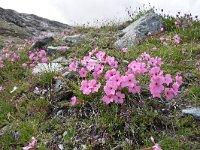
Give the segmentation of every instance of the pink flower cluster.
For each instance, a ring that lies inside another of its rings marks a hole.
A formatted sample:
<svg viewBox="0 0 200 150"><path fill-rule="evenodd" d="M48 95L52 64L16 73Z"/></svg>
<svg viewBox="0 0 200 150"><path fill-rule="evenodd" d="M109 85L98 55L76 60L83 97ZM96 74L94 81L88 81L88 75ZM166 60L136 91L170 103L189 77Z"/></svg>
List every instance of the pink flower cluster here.
<svg viewBox="0 0 200 150"><path fill-rule="evenodd" d="M90 81L84 80L81 82L81 88L80 89L82 90L83 94L86 94L87 95L91 93L95 93L98 92L99 89L101 85L100 81L98 84L97 82L94 78L93 80L88 80Z"/></svg>
<svg viewBox="0 0 200 150"><path fill-rule="evenodd" d="M70 70L75 72L77 71L79 75L83 80L82 80L80 89L83 93L87 95L91 93L95 93L99 91L102 84L105 95L102 96L102 101L108 104L114 102L119 104L123 104L125 99L125 91L132 94L135 94L140 92L142 88L139 84L139 82L137 79L138 76L147 74L150 78L149 89L153 97L162 98L160 97L164 94L167 100L171 100L178 94L178 90L182 83L182 76L177 75L174 81L169 73L165 75L161 69L163 63L160 57L151 57L148 54L144 53L134 61L128 64L126 72L122 75L120 71L117 70L118 66L118 63L113 56L107 56L105 52L95 49L90 52L88 56L85 56L81 62L81 67L78 67L78 63L72 62L70 65ZM91 75L94 79L90 80L86 80L86 76L91 78Z"/></svg>
<svg viewBox="0 0 200 150"><path fill-rule="evenodd" d="M0 56L0 68L3 68L4 66L4 61L8 61L12 63L14 63L19 60L20 60L20 55L16 53L18 52L7 51L9 50L3 50L2 53L3 51L2 56L1 58Z"/></svg>
<svg viewBox="0 0 200 150"><path fill-rule="evenodd" d="M44 50L39 50L41 51L36 50L34 51L29 51L29 59L31 62L30 67L34 67L35 66L39 63L47 63L48 62L48 58L46 56L46 51ZM24 68L26 65L27 64L23 64L22 67Z"/></svg>

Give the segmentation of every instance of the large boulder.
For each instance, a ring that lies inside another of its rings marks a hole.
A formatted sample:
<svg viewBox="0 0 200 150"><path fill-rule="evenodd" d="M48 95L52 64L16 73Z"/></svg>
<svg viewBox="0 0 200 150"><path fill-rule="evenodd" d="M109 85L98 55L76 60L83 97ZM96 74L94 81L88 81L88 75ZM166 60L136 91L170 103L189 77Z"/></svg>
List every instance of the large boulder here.
<svg viewBox="0 0 200 150"><path fill-rule="evenodd" d="M135 45L141 40L147 36L149 34L154 34L160 31L161 26L162 28L163 22L162 18L158 14L152 13L148 13L137 20L128 26L128 27L123 30L122 31L123 36L115 42L115 46L122 48L126 47L130 47Z"/></svg>
<svg viewBox="0 0 200 150"><path fill-rule="evenodd" d="M30 50L39 49L41 49L45 46L51 43L54 39L53 37L46 37L37 41L31 46Z"/></svg>

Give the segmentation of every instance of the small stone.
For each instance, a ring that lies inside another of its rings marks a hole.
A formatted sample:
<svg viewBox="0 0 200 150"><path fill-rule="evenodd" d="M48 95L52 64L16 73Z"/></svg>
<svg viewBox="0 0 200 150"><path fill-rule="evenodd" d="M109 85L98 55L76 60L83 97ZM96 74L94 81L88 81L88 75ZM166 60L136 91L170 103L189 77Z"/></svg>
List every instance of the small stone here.
<svg viewBox="0 0 200 150"><path fill-rule="evenodd" d="M61 91L60 90L64 87L62 86L66 83L62 80L56 80L56 82L54 88L55 92Z"/></svg>
<svg viewBox="0 0 200 150"><path fill-rule="evenodd" d="M51 55L50 56L54 54L62 53L69 49L69 47L67 46L60 46L56 47L52 46L48 46L47 49L47 55Z"/></svg>
<svg viewBox="0 0 200 150"><path fill-rule="evenodd" d="M61 75L68 79L74 80L75 82L76 79L74 75L70 72L66 72Z"/></svg>
<svg viewBox="0 0 200 150"><path fill-rule="evenodd" d="M58 147L60 150L64 150L64 148L63 144L59 144Z"/></svg>
<svg viewBox="0 0 200 150"><path fill-rule="evenodd" d="M77 35L67 36L65 37L65 41L68 47L69 46L73 46L77 44L79 44L84 40L84 36L80 34L75 34Z"/></svg>
<svg viewBox="0 0 200 150"><path fill-rule="evenodd" d="M53 60L52 63L59 63L63 65L69 65L70 61L69 63L69 59L68 61L65 57L60 57L58 58Z"/></svg>
<svg viewBox="0 0 200 150"><path fill-rule="evenodd" d="M65 137L68 133L66 130L63 134L63 137Z"/></svg>
<svg viewBox="0 0 200 150"><path fill-rule="evenodd" d="M58 116L62 116L63 114L63 110L59 110L56 115Z"/></svg>
<svg viewBox="0 0 200 150"><path fill-rule="evenodd" d="M193 116L195 119L200 120L200 107L193 107L191 108L187 108L182 110L183 115L184 114Z"/></svg>

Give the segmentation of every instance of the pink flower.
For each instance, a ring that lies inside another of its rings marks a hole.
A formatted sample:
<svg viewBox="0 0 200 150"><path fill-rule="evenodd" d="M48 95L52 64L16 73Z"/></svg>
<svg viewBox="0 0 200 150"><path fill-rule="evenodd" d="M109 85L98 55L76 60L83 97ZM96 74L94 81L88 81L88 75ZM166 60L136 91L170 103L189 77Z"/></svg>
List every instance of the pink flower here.
<svg viewBox="0 0 200 150"><path fill-rule="evenodd" d="M162 150L160 146L158 146L160 145L155 142L153 137L151 137L151 140L154 144L153 148L152 146L153 150Z"/></svg>
<svg viewBox="0 0 200 150"><path fill-rule="evenodd" d="M41 92L42 96L43 95L48 91L46 89L42 89Z"/></svg>
<svg viewBox="0 0 200 150"><path fill-rule="evenodd" d="M94 79L89 81L83 80L81 83L81 88L80 88L83 92L83 94L89 95L87 94L98 92L99 89L101 85L101 83L98 83L97 85L97 81Z"/></svg>
<svg viewBox="0 0 200 150"><path fill-rule="evenodd" d="M32 137L31 141L28 146L24 147L22 147L22 150L27 150L36 148L37 139L36 141L35 137Z"/></svg>
<svg viewBox="0 0 200 150"><path fill-rule="evenodd" d="M133 61L134 62L131 62L128 66L130 72L134 74L142 74L146 72L147 71L146 68L146 64L145 63Z"/></svg>
<svg viewBox="0 0 200 150"><path fill-rule="evenodd" d="M82 90L83 94L89 95L91 93L91 89L90 88L87 80L83 80L81 83L81 87L80 90Z"/></svg>
<svg viewBox="0 0 200 150"><path fill-rule="evenodd" d="M85 77L86 77L88 72L87 72L85 68L82 67L80 71L79 72L80 77L84 78Z"/></svg>
<svg viewBox="0 0 200 150"><path fill-rule="evenodd" d="M179 85L178 83L174 83L172 86L175 97L178 93Z"/></svg>
<svg viewBox="0 0 200 150"><path fill-rule="evenodd" d="M150 71L150 75L153 76L157 76L161 74L159 73L162 73L159 67L153 67Z"/></svg>
<svg viewBox="0 0 200 150"><path fill-rule="evenodd" d="M141 90L141 86L136 86L138 85L131 87L128 88L128 90L129 92L135 94L140 92Z"/></svg>
<svg viewBox="0 0 200 150"><path fill-rule="evenodd" d="M172 84L172 79L170 74L166 74L165 77L165 82L168 86L171 82Z"/></svg>
<svg viewBox="0 0 200 150"><path fill-rule="evenodd" d="M182 78L180 75L177 75L175 78L177 83L179 86L183 83Z"/></svg>
<svg viewBox="0 0 200 150"><path fill-rule="evenodd" d="M81 64L85 66L86 66L87 62L90 62L88 61L92 58L90 56L86 56L82 59L84 60L81 60Z"/></svg>
<svg viewBox="0 0 200 150"><path fill-rule="evenodd" d="M120 86L122 81L122 79L119 74L117 74L113 76L108 80L111 81L117 85L115 86Z"/></svg>
<svg viewBox="0 0 200 150"><path fill-rule="evenodd" d="M163 63L161 59L162 58L155 57L157 58L150 58L150 61L148 62L149 64L154 66L155 67L161 67L161 66Z"/></svg>
<svg viewBox="0 0 200 150"><path fill-rule="evenodd" d="M162 42L167 39L163 36L161 36L160 39L161 43Z"/></svg>
<svg viewBox="0 0 200 150"><path fill-rule="evenodd" d="M41 50L39 53L39 57L42 57L46 55L46 51L45 50Z"/></svg>
<svg viewBox="0 0 200 150"><path fill-rule="evenodd" d="M33 63L31 64L30 65L31 68L35 67L35 64Z"/></svg>
<svg viewBox="0 0 200 150"><path fill-rule="evenodd" d="M108 80L115 75L120 75L120 72L118 71L115 70L117 69L111 69L113 70L108 70L105 75L105 79Z"/></svg>
<svg viewBox="0 0 200 150"><path fill-rule="evenodd" d="M70 70L75 72L76 71L78 66L77 63L73 62L69 65L69 68Z"/></svg>
<svg viewBox="0 0 200 150"><path fill-rule="evenodd" d="M34 94L39 95L40 93L40 91L38 87L35 87L34 92L33 90Z"/></svg>
<svg viewBox="0 0 200 150"><path fill-rule="evenodd" d="M101 86L101 83L97 83L99 84L95 84L91 90L92 90L92 94L93 93L99 92L98 91Z"/></svg>
<svg viewBox="0 0 200 150"><path fill-rule="evenodd" d="M178 44L179 44L181 39L179 35L175 35L173 38L174 42Z"/></svg>
<svg viewBox="0 0 200 150"><path fill-rule="evenodd" d="M159 76L154 76L151 78L151 82L149 86L150 87L150 91L154 98L157 97L159 97L160 99L162 91L164 90L164 86L162 85L164 80L163 77Z"/></svg>
<svg viewBox="0 0 200 150"><path fill-rule="evenodd" d="M27 64L25 63L22 64L23 69L25 69L27 66Z"/></svg>
<svg viewBox="0 0 200 150"><path fill-rule="evenodd" d="M152 50L155 51L159 49L157 47L153 47Z"/></svg>
<svg viewBox="0 0 200 150"><path fill-rule="evenodd" d="M9 58L10 56L10 54L9 53L5 53L5 58Z"/></svg>
<svg viewBox="0 0 200 150"><path fill-rule="evenodd" d="M174 92L172 88L166 88L165 91L165 95L167 99L168 100L172 100L174 97Z"/></svg>
<svg viewBox="0 0 200 150"><path fill-rule="evenodd" d="M177 26L180 26L181 22L180 19L177 19L175 22L176 27Z"/></svg>
<svg viewBox="0 0 200 150"><path fill-rule="evenodd" d="M106 86L104 86L104 93L105 91L106 95L110 96L108 95L115 95L115 92L117 89L116 83L115 85L112 81L108 81L106 84Z"/></svg>
<svg viewBox="0 0 200 150"><path fill-rule="evenodd" d="M89 62L86 66L86 67L89 72L93 70L94 70L94 69L96 65L96 63L94 62Z"/></svg>
<svg viewBox="0 0 200 150"><path fill-rule="evenodd" d="M114 97L114 102L119 104L123 104L125 96L126 95L120 92L116 92L116 93Z"/></svg>
<svg viewBox="0 0 200 150"><path fill-rule="evenodd" d="M109 65L110 66L113 68L117 68L118 67L118 63L119 62L115 61L115 58L110 56L107 56L106 59L106 61Z"/></svg>
<svg viewBox="0 0 200 150"><path fill-rule="evenodd" d="M108 95L110 96L104 96L102 99L102 101L106 103L107 104L111 103L112 101L113 103L114 97L113 95Z"/></svg>
<svg viewBox="0 0 200 150"><path fill-rule="evenodd" d="M144 53L143 52L139 58L137 58L137 60L141 57L143 59L149 61L151 57L150 56L150 55L145 52Z"/></svg>
<svg viewBox="0 0 200 150"><path fill-rule="evenodd" d="M122 76L122 80L121 87L124 87L122 88L127 87L131 88L135 86L137 82L134 75L132 74L130 74L126 76Z"/></svg>
<svg viewBox="0 0 200 150"><path fill-rule="evenodd" d="M34 59L32 58L36 55L33 53L32 53L29 55L29 59L32 60Z"/></svg>
<svg viewBox="0 0 200 150"><path fill-rule="evenodd" d="M42 63L47 63L48 61L49 60L45 57L43 58L42 59Z"/></svg>
<svg viewBox="0 0 200 150"><path fill-rule="evenodd" d="M153 145L153 150L162 150L162 148L158 145L160 144L155 143L154 147Z"/></svg>
<svg viewBox="0 0 200 150"><path fill-rule="evenodd" d="M127 52L127 48L122 48L121 51L125 53Z"/></svg>
<svg viewBox="0 0 200 150"><path fill-rule="evenodd" d="M104 68L104 66L99 64L96 64L94 70L95 73L100 74L103 72Z"/></svg>
<svg viewBox="0 0 200 150"><path fill-rule="evenodd" d="M89 56L93 56L92 55L97 52L98 48L95 48L95 49L89 52Z"/></svg>
<svg viewBox="0 0 200 150"><path fill-rule="evenodd" d="M96 55L96 57L101 61L99 62L104 61L104 58L106 53L103 51L99 51Z"/></svg>
<svg viewBox="0 0 200 150"><path fill-rule="evenodd" d="M77 99L74 95L71 99L71 105L74 106L75 106L77 102Z"/></svg>

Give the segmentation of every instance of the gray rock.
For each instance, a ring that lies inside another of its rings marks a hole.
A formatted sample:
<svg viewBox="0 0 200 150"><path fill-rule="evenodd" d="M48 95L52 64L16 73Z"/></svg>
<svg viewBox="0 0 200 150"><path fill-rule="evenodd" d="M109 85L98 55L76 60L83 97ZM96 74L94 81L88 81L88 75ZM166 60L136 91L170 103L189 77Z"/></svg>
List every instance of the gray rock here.
<svg viewBox="0 0 200 150"><path fill-rule="evenodd" d="M75 75L70 72L66 72L61 75L68 79L75 81L77 80L75 76L73 76ZM78 74L78 73L77 72L77 74Z"/></svg>
<svg viewBox="0 0 200 150"><path fill-rule="evenodd" d="M64 50L66 50L70 48L67 46L60 46L56 47L52 46L48 46L47 49L47 55L59 54L60 53Z"/></svg>
<svg viewBox="0 0 200 150"><path fill-rule="evenodd" d="M126 47L130 47L135 45L141 40L147 36L149 34L154 34L160 31L160 29L162 26L163 22L162 18L158 15L154 13L148 13L137 20L131 24L126 28L123 30L122 31L122 32L124 35L114 43L114 45L121 48Z"/></svg>
<svg viewBox="0 0 200 150"><path fill-rule="evenodd" d="M64 150L64 148L63 144L59 144L58 146L60 150Z"/></svg>
<svg viewBox="0 0 200 150"><path fill-rule="evenodd" d="M63 116L63 110L59 110L56 114L58 116Z"/></svg>
<svg viewBox="0 0 200 150"><path fill-rule="evenodd" d="M57 63L40 63L36 65L33 69L32 73L35 74L41 74L51 72L61 72L64 68L61 64Z"/></svg>
<svg viewBox="0 0 200 150"><path fill-rule="evenodd" d="M31 46L30 50L39 49L41 49L45 46L51 43L54 39L53 37L47 37L42 39L41 39L37 41Z"/></svg>
<svg viewBox="0 0 200 150"><path fill-rule="evenodd" d="M56 80L56 82L54 88L55 92L61 91L60 90L64 87L62 86L66 83L62 80Z"/></svg>
<svg viewBox="0 0 200 150"><path fill-rule="evenodd" d="M68 60L64 57L60 57L52 61L52 63L59 63L63 65L69 65L70 61Z"/></svg>
<svg viewBox="0 0 200 150"><path fill-rule="evenodd" d="M32 14L19 13L13 10L9 9L4 9L0 7L0 18L6 21L7 22L12 23L19 27L23 29L28 33L32 35L37 35L35 36L41 35L42 32L68 32L73 29L72 27L66 24L61 23L56 21L49 20Z"/></svg>
<svg viewBox="0 0 200 150"><path fill-rule="evenodd" d="M182 110L183 115L184 114L193 116L195 119L200 120L200 107L193 107L191 108L187 108Z"/></svg>
<svg viewBox="0 0 200 150"><path fill-rule="evenodd" d="M85 36L80 34L75 34L77 35L67 36L65 37L65 41L68 46L73 46L77 44L79 44L84 40Z"/></svg>

